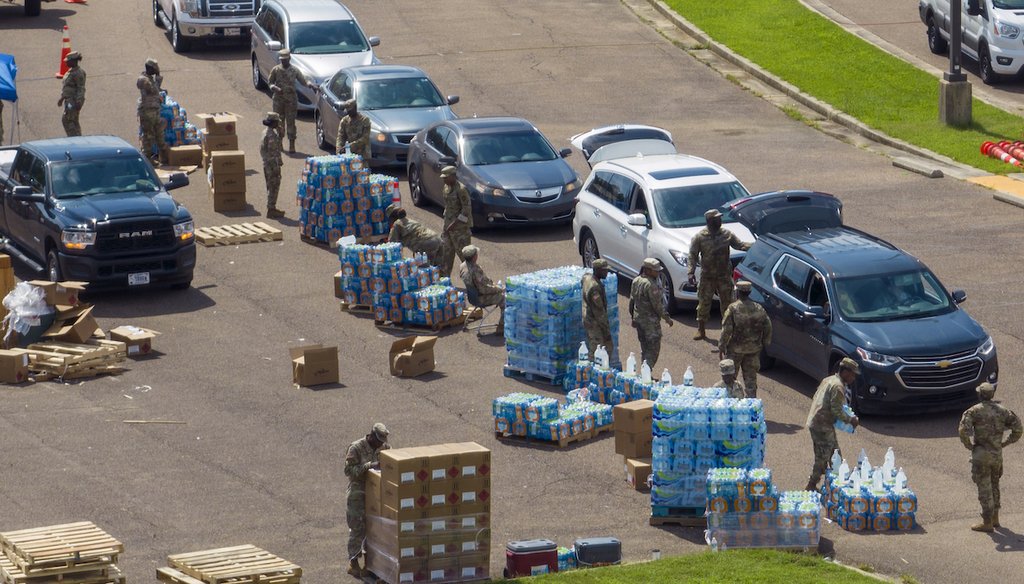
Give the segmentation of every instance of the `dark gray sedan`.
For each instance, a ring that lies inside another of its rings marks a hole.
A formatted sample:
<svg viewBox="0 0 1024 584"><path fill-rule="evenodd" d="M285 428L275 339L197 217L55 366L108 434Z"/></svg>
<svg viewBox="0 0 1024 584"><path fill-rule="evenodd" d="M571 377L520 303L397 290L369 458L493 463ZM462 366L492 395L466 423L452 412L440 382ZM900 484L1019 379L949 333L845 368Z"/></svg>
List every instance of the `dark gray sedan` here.
<svg viewBox="0 0 1024 584"><path fill-rule="evenodd" d="M459 96L444 96L422 70L411 66L391 65L367 65L342 69L322 84L317 93L315 116L316 138L321 148L334 152L339 120L345 113L342 103L354 97L360 111L371 120L371 166L404 166L409 144L415 133L435 122L454 119L458 116L449 107L459 102Z"/></svg>
<svg viewBox="0 0 1024 584"><path fill-rule="evenodd" d="M417 207L432 203L443 204L441 169L450 164L457 165L457 180L468 189L472 202L475 228L519 224L568 223L572 218L576 194L581 184L579 176L563 159L572 152L567 148L557 151L536 127L525 119L509 117L454 119L437 123L416 134L409 146L407 170L412 201Z"/></svg>

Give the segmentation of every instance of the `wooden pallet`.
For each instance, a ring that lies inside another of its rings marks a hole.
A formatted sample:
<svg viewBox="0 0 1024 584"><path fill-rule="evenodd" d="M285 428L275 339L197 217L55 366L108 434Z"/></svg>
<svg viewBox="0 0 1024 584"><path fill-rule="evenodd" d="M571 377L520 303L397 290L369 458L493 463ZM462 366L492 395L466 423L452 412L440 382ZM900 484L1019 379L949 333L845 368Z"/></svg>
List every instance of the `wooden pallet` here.
<svg viewBox="0 0 1024 584"><path fill-rule="evenodd" d="M31 577L50 576L107 569L117 561L117 556L124 551L123 544L90 522L72 523L0 533L0 547L7 559L25 575Z"/></svg>
<svg viewBox="0 0 1024 584"><path fill-rule="evenodd" d="M533 382L546 383L552 385L563 385L566 375L564 374L553 376L546 375L542 373L529 371L505 365L503 369L504 376L510 378L518 378Z"/></svg>
<svg viewBox="0 0 1024 584"><path fill-rule="evenodd" d="M86 378L104 374L118 374L126 369L119 364L127 360L127 346L123 342L100 339L93 339L87 344L82 344L54 341L30 344L27 348L29 355L29 370L33 372L37 381L41 381L54 378L65 380Z"/></svg>
<svg viewBox="0 0 1024 584"><path fill-rule="evenodd" d="M4 555L0 554L0 581L4 584L125 584L126 579L115 564L108 564L101 568L77 572L66 572L49 575L27 575Z"/></svg>
<svg viewBox="0 0 1024 584"><path fill-rule="evenodd" d="M256 222L210 227L202 227L195 230L196 239L198 243L208 247L222 245L229 245L283 240L283 231L263 222Z"/></svg>
<svg viewBox="0 0 1024 584"><path fill-rule="evenodd" d="M430 325L425 325L409 323L397 323L391 320L375 321L377 327L395 330L413 330L427 332L435 332L452 327L460 327L464 325L467 320L471 322L480 318L480 314L472 309L464 309L463 314L438 324Z"/></svg>
<svg viewBox="0 0 1024 584"><path fill-rule="evenodd" d="M373 315L375 311L372 305L362 304L354 303L356 304L350 304L344 301L341 301L341 312L349 312L355 314L366 314Z"/></svg>
<svg viewBox="0 0 1024 584"><path fill-rule="evenodd" d="M495 432L496 439L535 445L551 447L552 448L564 448L574 443L592 439L604 432L612 430L613 426L610 424L605 426L597 427L587 430L575 435L560 439L557 441L540 439L528 436L520 436L505 432Z"/></svg>
<svg viewBox="0 0 1024 584"><path fill-rule="evenodd" d="M308 244L327 249L337 249L337 241L329 242L325 242L305 235L300 233L300 240ZM379 235L373 235L365 237L356 237L356 243L363 245L373 245L386 242L390 234L381 234Z"/></svg>
<svg viewBox="0 0 1024 584"><path fill-rule="evenodd" d="M173 569L207 584L299 584L302 572L300 567L252 545L243 545L168 556L168 562Z"/></svg>
<svg viewBox="0 0 1024 584"><path fill-rule="evenodd" d="M703 527L707 525L706 511L706 507L680 507L652 506L652 514L650 518L649 524L653 526L657 526L669 524L691 527Z"/></svg>

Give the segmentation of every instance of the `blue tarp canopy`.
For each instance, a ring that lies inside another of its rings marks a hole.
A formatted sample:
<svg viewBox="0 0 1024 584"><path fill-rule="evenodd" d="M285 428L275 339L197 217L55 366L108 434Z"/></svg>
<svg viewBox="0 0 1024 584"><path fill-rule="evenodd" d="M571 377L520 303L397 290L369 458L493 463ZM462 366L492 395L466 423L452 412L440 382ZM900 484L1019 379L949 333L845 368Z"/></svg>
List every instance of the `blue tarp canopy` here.
<svg viewBox="0 0 1024 584"><path fill-rule="evenodd" d="M12 55L0 53L0 100L10 101L13 102L17 101L17 95L15 79L17 72L14 56Z"/></svg>

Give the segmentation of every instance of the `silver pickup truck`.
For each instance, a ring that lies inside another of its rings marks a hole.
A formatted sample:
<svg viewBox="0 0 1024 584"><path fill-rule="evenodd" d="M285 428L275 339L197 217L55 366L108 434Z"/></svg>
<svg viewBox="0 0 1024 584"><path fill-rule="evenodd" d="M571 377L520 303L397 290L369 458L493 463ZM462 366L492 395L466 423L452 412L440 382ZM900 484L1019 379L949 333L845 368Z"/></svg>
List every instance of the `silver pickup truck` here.
<svg viewBox="0 0 1024 584"><path fill-rule="evenodd" d="M251 25L263 0L151 0L154 24L169 32L173 49L178 53L188 52L198 40L219 40L243 42L249 39Z"/></svg>

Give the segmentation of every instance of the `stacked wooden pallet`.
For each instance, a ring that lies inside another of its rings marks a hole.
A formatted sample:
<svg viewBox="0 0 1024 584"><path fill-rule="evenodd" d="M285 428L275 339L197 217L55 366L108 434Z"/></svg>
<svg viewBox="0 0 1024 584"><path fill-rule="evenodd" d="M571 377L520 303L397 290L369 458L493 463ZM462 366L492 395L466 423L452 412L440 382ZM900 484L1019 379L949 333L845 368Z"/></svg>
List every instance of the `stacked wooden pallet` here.
<svg viewBox="0 0 1024 584"><path fill-rule="evenodd" d="M116 565L119 554L124 552L122 544L89 521L0 533L0 583L9 584L125 584L125 578Z"/></svg>
<svg viewBox="0 0 1024 584"><path fill-rule="evenodd" d="M283 232L275 227L263 222L255 222L230 225L197 228L195 233L197 242L205 246L230 245L270 241L283 241Z"/></svg>
<svg viewBox="0 0 1024 584"><path fill-rule="evenodd" d="M168 556L169 567L158 568L156 572L157 580L174 584L299 584L302 572L300 567L252 545L236 546Z"/></svg>
<svg viewBox="0 0 1024 584"><path fill-rule="evenodd" d="M27 348L29 355L29 370L33 372L37 381L56 378L64 380L79 379L105 374L117 374L124 371L124 367L119 365L127 360L127 346L123 342L100 339L93 339L87 344L82 344L54 341L30 344Z"/></svg>

